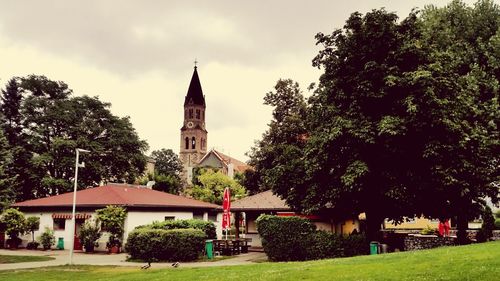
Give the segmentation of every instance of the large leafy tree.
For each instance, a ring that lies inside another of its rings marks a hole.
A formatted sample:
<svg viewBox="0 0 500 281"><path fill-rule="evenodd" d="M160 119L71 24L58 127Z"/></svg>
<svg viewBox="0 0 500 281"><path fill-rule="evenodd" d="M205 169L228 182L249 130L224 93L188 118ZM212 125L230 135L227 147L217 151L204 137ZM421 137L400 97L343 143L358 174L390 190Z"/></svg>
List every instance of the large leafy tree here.
<svg viewBox="0 0 500 281"><path fill-rule="evenodd" d="M22 137L17 146L27 155L27 166L17 165L18 169L28 166L29 181L22 182L23 188L27 192L18 193L18 200L57 194L70 190L74 175L75 148L89 149L91 153L82 155L82 160L86 162L85 168L80 170L78 182L81 188L95 185L102 181L124 181L131 182L143 172L146 161L144 153L147 148L147 144L139 138L128 118L120 118L113 115L109 110L110 104L101 102L98 98L85 96L77 97L72 96L72 92L64 82L52 81L43 76L33 75L20 79L18 90L22 93L21 102L16 102L18 106L16 124L21 129ZM4 93L3 97L13 103L13 99Z"/></svg>
<svg viewBox="0 0 500 281"><path fill-rule="evenodd" d="M273 118L269 124L269 128L248 154L250 158L249 164L255 169L244 172L244 185L253 193L272 188L280 194L284 194L289 187L294 186L303 180L304 169L302 157L306 136L305 118L306 116L306 103L298 84L290 79L279 79L276 84L273 91L268 92L264 99L264 104L274 107L272 114Z"/></svg>
<svg viewBox="0 0 500 281"><path fill-rule="evenodd" d="M0 213L11 203L15 200L15 190L13 190L12 185L14 182L15 178L11 178L6 172L7 168L11 165L12 161L12 156L8 149L8 143L6 139L3 134L3 131L0 127Z"/></svg>
<svg viewBox="0 0 500 281"><path fill-rule="evenodd" d="M324 46L312 63L325 71L307 109L306 135L304 145L283 138L283 145L261 142L253 152L252 160L263 167L261 181L285 198L294 209L305 212L323 212L339 216L366 212L369 237L374 239L384 217L400 222L404 216L425 215L442 219L457 216L460 237L463 241L468 219L476 215L487 195L498 202L499 158L499 51L499 8L490 1L480 1L472 9L457 0L444 8L427 8L420 17L414 12L399 23L395 14L378 9L363 15L354 12L343 27L329 35L317 34L317 41ZM285 123L285 128L294 128L293 123ZM276 153L275 147L287 148Z"/></svg>

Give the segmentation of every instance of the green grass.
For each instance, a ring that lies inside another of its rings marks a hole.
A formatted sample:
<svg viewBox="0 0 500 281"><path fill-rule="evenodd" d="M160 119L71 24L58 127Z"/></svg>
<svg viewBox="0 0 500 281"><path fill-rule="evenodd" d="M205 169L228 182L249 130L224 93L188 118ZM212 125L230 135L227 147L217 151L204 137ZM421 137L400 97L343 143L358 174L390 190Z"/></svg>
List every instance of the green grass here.
<svg viewBox="0 0 500 281"><path fill-rule="evenodd" d="M0 264L15 263L29 262L46 261L55 259L53 257L41 256L29 256L9 255L0 255Z"/></svg>
<svg viewBox="0 0 500 281"><path fill-rule="evenodd" d="M181 268L141 270L137 268L101 266L65 266L26 270L6 271L0 271L0 280L18 281L27 280L31 281L58 280L91 280L95 281L108 280L146 280L150 281L163 280L243 280L247 281L260 280L499 280L500 272L500 241L487 243L456 247L447 247L431 250L395 253L375 256L370 256L303 262L277 263L263 263L241 266L212 267L208 268Z"/></svg>

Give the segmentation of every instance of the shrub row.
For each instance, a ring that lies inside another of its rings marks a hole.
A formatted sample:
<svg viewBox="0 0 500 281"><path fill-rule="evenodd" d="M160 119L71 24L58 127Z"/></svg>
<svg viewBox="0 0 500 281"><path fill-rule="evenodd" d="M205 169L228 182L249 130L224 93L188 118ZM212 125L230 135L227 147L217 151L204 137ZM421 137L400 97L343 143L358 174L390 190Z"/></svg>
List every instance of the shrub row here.
<svg viewBox="0 0 500 281"><path fill-rule="evenodd" d="M129 234L125 248L130 255L132 259L139 259L147 261L192 261L197 259L204 248L205 240L205 233L197 229L175 229L171 230L143 228L141 229L136 229Z"/></svg>
<svg viewBox="0 0 500 281"><path fill-rule="evenodd" d="M142 229L146 228L153 229L161 229L165 230L178 229L197 229L202 230L205 234L205 239L216 239L217 235L216 234L216 228L213 222L196 219L189 219L187 220L170 220L159 222L153 222L152 224L139 226L135 229Z"/></svg>
<svg viewBox="0 0 500 281"><path fill-rule="evenodd" d="M368 244L364 236L359 234L347 236L343 236L323 231L317 231L315 225L308 220L297 217L280 217L268 215L261 215L257 221L258 230L262 240L263 248L270 260L275 261L297 261L350 256L367 254L369 249Z"/></svg>

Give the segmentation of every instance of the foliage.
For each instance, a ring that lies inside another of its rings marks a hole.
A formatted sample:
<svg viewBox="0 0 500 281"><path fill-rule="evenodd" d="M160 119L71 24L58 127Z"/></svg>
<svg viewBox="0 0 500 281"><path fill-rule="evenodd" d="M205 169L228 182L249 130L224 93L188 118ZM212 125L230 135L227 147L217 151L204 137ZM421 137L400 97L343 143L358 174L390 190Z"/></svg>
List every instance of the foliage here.
<svg viewBox="0 0 500 281"><path fill-rule="evenodd" d="M323 231L316 231L315 225L306 219L295 217L281 217L269 215L261 215L257 220L258 231L262 239L262 244L266 253L270 260L275 261L291 261L319 259L363 255L368 253L368 244L364 235L358 234L353 234L346 236L339 235Z"/></svg>
<svg viewBox="0 0 500 281"><path fill-rule="evenodd" d="M51 248L51 246L55 245L55 240L54 231L50 229L47 227L45 227L45 231L38 237L38 240L43 247L44 250L47 250Z"/></svg>
<svg viewBox="0 0 500 281"><path fill-rule="evenodd" d="M86 221L81 227L79 233L79 237L86 252L93 252L95 247L99 247L98 246L97 240L101 237L101 229L99 223L96 221Z"/></svg>
<svg viewBox="0 0 500 281"><path fill-rule="evenodd" d="M74 176L74 166L75 148L85 148L93 152L82 156L82 160L87 162L86 168L80 171L78 184L83 188L96 185L100 182L109 180L130 182L143 172L146 161L144 153L147 149L147 144L139 138L128 118L120 118L111 114L108 103L101 102L97 97L79 96L72 96L72 92L65 83L52 81L43 76L32 75L22 78L11 79L2 93L2 112L6 117L2 123L15 161L8 175L17 175L14 187L18 201L62 193L71 190L71 182Z"/></svg>
<svg viewBox="0 0 500 281"><path fill-rule="evenodd" d="M31 232L32 236L32 241L35 242L34 233L35 231L39 229L40 221L40 217L31 216L26 219L26 231L27 231Z"/></svg>
<svg viewBox="0 0 500 281"><path fill-rule="evenodd" d="M35 250L37 249L40 244L39 242L35 241L31 241L27 243L26 249Z"/></svg>
<svg viewBox="0 0 500 281"><path fill-rule="evenodd" d="M305 106L292 107L299 109L305 107L305 113L291 115L297 118L287 121L286 101L298 91L288 83L282 95L277 94L270 104L276 108L269 129L250 155L263 184L282 196L293 209L305 213L323 213L338 217L355 215L366 212L368 239L375 239L384 217L399 222L404 218L422 214L443 219L457 216L458 235L463 242L468 219L476 217L487 196L498 204L500 125L499 91L500 59L499 47L500 7L491 1L481 0L472 9L458 0L443 8L428 7L419 15L414 11L399 23L397 14L375 9L367 14L353 13L342 28L329 35L317 34L317 43L323 47L313 61L314 66L324 69L319 84Z"/></svg>
<svg viewBox="0 0 500 281"><path fill-rule="evenodd" d="M136 229L145 229L143 228L158 229L168 230L175 229L197 229L202 230L205 234L206 239L216 239L217 235L216 234L216 227L214 223L209 221L206 221L198 219L189 219L185 220L168 220L160 222L156 221L151 224L136 227Z"/></svg>
<svg viewBox="0 0 500 281"><path fill-rule="evenodd" d="M54 257L42 256L37 256L31 255L27 256L17 255L0 255L0 264L15 263L30 262L47 261L56 259ZM12 280L8 278L4 279L2 280Z"/></svg>
<svg viewBox="0 0 500 281"><path fill-rule="evenodd" d="M491 208L489 206L485 206L481 215L482 220L482 224L481 228L478 232L476 238L478 242L485 242L489 240L493 235L493 231L495 228L495 219L492 212Z"/></svg>
<svg viewBox="0 0 500 281"><path fill-rule="evenodd" d="M427 227L421 230L420 233L420 234L425 235L433 235L437 233L437 230L436 229L431 227L432 226L427 225Z"/></svg>
<svg viewBox="0 0 500 281"><path fill-rule="evenodd" d="M182 171L183 167L182 163L177 155L173 151L172 149L159 149L161 150L156 150L151 153L151 157L156 161L155 166L155 174L159 174L176 176L178 177Z"/></svg>
<svg viewBox="0 0 500 281"><path fill-rule="evenodd" d="M144 228L132 231L127 238L126 250L133 259L141 259L147 261L189 261L196 260L203 250L205 243L205 234L202 230L188 229L177 229L169 230Z"/></svg>
<svg viewBox="0 0 500 281"><path fill-rule="evenodd" d="M179 176L170 174L166 175L162 174L157 174L153 175L149 174L144 176L139 179L139 184L146 185L150 180L155 182L151 189L174 194L179 194L182 188L181 180Z"/></svg>
<svg viewBox="0 0 500 281"><path fill-rule="evenodd" d="M3 129L0 127L0 199L0 214L15 198L15 191L11 188L15 181L15 177L10 176L8 173L8 167L12 165L12 155L8 148L8 144L5 137L3 133ZM1 119L1 113L0 115L0 121Z"/></svg>
<svg viewBox="0 0 500 281"><path fill-rule="evenodd" d="M20 235L24 234L26 230L26 219L23 213L17 209L13 208L8 208L2 213L0 219L5 229L5 233L10 236L11 239L16 239Z"/></svg>
<svg viewBox="0 0 500 281"><path fill-rule="evenodd" d="M215 172L210 169L208 169L198 177L199 185L194 185L189 192L191 196L195 199L216 204L222 204L224 190L227 186L230 190L231 194L231 199L241 198L245 196L246 192L245 188L238 183L234 180L225 175L220 172Z"/></svg>
<svg viewBox="0 0 500 281"><path fill-rule="evenodd" d="M268 215L260 215L256 222L259 234L261 238L263 247L269 259L273 261L299 261L308 259L308 248L312 243L313 239L312 236L315 232L315 226L310 222L308 220L297 217L280 217Z"/></svg>
<svg viewBox="0 0 500 281"><path fill-rule="evenodd" d="M105 208L96 210L97 218L103 228L111 234L109 239L109 246L120 244L121 242L124 231L124 225L127 214L126 210L123 207L110 205Z"/></svg>

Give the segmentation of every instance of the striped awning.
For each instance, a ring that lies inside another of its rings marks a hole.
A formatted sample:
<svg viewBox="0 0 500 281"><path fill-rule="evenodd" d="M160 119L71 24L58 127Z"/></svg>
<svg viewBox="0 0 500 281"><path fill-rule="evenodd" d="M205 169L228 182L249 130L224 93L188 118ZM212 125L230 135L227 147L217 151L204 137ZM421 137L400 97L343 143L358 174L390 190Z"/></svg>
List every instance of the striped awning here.
<svg viewBox="0 0 500 281"><path fill-rule="evenodd" d="M53 213L52 216L53 219L72 219L72 214L70 213ZM75 215L75 219L87 219L91 218L91 214L83 213L76 213Z"/></svg>

